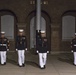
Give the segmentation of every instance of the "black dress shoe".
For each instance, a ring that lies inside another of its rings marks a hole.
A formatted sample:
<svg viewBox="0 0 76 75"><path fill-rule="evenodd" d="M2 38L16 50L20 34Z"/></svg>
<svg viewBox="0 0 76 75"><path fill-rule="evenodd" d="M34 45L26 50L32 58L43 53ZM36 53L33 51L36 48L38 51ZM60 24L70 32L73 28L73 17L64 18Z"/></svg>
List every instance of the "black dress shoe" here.
<svg viewBox="0 0 76 75"><path fill-rule="evenodd" d="M26 64L22 64L23 68L25 65Z"/></svg>
<svg viewBox="0 0 76 75"><path fill-rule="evenodd" d="M44 66L44 70L46 68L45 64Z"/></svg>
<svg viewBox="0 0 76 75"><path fill-rule="evenodd" d="M16 64L20 67L22 67L22 65Z"/></svg>
<svg viewBox="0 0 76 75"><path fill-rule="evenodd" d="M3 64L6 65L6 62Z"/></svg>
<svg viewBox="0 0 76 75"><path fill-rule="evenodd" d="M43 68L45 67L41 68L39 69L45 69Z"/></svg>
<svg viewBox="0 0 76 75"><path fill-rule="evenodd" d="M1 64L2 66L6 64Z"/></svg>
<svg viewBox="0 0 76 75"><path fill-rule="evenodd" d="M40 69L44 69L44 67L40 67Z"/></svg>
<svg viewBox="0 0 76 75"><path fill-rule="evenodd" d="M19 67L22 67L20 64Z"/></svg>
<svg viewBox="0 0 76 75"><path fill-rule="evenodd" d="M74 63L72 64L75 66L76 66Z"/></svg>

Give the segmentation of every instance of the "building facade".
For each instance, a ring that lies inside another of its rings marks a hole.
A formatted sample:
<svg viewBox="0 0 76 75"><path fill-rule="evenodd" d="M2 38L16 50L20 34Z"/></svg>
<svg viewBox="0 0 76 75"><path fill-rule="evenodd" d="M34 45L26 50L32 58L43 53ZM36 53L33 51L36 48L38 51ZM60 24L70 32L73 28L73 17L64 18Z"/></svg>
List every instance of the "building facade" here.
<svg viewBox="0 0 76 75"><path fill-rule="evenodd" d="M41 3L41 10L42 24L43 24L47 27L45 27L48 40L49 49L51 53L57 53L70 52L71 49L70 46L71 39L73 38L75 32L76 26L75 28L76 16L76 0L42 0ZM25 30L25 34L27 38L28 44L28 49L30 52L30 47L34 46L34 43L30 43L33 42L31 38L30 37L32 36L30 35L33 29L33 23L35 26L36 22L35 24L36 12L36 0L0 0L0 31L4 31L6 32L6 36L10 39L10 51L16 50L15 49L15 38L18 33L18 29L21 28ZM34 35L32 38L35 38ZM29 29L32 28L31 30Z"/></svg>

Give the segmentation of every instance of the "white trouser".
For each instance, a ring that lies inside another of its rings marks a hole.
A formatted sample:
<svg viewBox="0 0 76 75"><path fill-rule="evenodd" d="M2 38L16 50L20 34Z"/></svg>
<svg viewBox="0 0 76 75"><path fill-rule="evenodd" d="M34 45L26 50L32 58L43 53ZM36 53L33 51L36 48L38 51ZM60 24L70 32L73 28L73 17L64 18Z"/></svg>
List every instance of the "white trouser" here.
<svg viewBox="0 0 76 75"><path fill-rule="evenodd" d="M25 54L24 56L25 50L18 50L18 62L21 67L23 63L24 65L25 59Z"/></svg>
<svg viewBox="0 0 76 75"><path fill-rule="evenodd" d="M44 66L45 64L46 66L47 54L48 53L39 53L39 64L42 69Z"/></svg>
<svg viewBox="0 0 76 75"><path fill-rule="evenodd" d="M76 52L74 52L74 63L76 66Z"/></svg>
<svg viewBox="0 0 76 75"><path fill-rule="evenodd" d="M0 51L1 60L1 64L4 64L6 61L6 51Z"/></svg>

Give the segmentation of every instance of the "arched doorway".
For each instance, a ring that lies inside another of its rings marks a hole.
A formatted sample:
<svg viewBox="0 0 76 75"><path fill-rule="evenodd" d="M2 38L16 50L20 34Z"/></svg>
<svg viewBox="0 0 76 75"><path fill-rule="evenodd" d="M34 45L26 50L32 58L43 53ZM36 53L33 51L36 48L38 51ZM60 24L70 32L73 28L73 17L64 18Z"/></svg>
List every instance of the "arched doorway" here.
<svg viewBox="0 0 76 75"><path fill-rule="evenodd" d="M9 39L10 43L10 51L14 51L15 49L15 39L17 34L16 29L17 31L17 24L16 26L17 21L17 17L16 16L13 12L9 10L3 10L5 9L1 10L0 11L0 31L5 31L5 36Z"/></svg>
<svg viewBox="0 0 76 75"><path fill-rule="evenodd" d="M32 35L36 33L36 20L35 22L36 18L36 11L32 11L28 16L26 20L27 24L26 28L28 31L27 30L27 35L28 39L27 37L28 41L28 46L30 51L33 51L33 48L32 50L30 49L35 47L35 45L36 41L33 42L33 40L36 40L33 38L36 38L35 34L33 37ZM47 12L43 11L40 13L42 13L41 22L42 23L41 26L41 30L45 30L46 32L47 37L48 41L49 51L51 50L51 20ZM33 29L34 30L32 30L32 29ZM33 31L33 34L32 32ZM35 32L34 33L34 31L35 31ZM28 36L28 34L29 34L29 35ZM30 39L30 40L29 41L29 39Z"/></svg>
<svg viewBox="0 0 76 75"><path fill-rule="evenodd" d="M36 44L36 39L35 41L36 37L36 17L33 17L30 22L30 49L34 48ZM46 33L46 21L42 16L41 18L41 30L45 31Z"/></svg>
<svg viewBox="0 0 76 75"><path fill-rule="evenodd" d="M62 44L61 49L65 51L66 52L70 51L70 43L74 36L74 34L76 31L76 11L74 11L68 10L70 11L66 11L62 16L62 36L61 41L62 39Z"/></svg>
<svg viewBox="0 0 76 75"><path fill-rule="evenodd" d="M14 17L10 15L4 15L2 16L1 17L1 31L5 31L6 34L5 35L7 38L13 40L14 38Z"/></svg>
<svg viewBox="0 0 76 75"><path fill-rule="evenodd" d="M35 47L36 43L35 44L36 38L36 32L35 34L36 30L36 25L35 27L36 24L35 19L36 21L36 17L33 17L30 21L30 49L33 49Z"/></svg>
<svg viewBox="0 0 76 75"><path fill-rule="evenodd" d="M64 16L62 19L62 40L69 40L73 38L74 37L75 29L75 17L70 15L66 15L68 16Z"/></svg>

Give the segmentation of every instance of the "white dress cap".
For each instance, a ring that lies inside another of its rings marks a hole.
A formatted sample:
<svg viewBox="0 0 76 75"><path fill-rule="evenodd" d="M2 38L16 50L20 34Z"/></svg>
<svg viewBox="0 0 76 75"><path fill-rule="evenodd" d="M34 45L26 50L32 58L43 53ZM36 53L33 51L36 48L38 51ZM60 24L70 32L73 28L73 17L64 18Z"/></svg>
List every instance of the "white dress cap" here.
<svg viewBox="0 0 76 75"><path fill-rule="evenodd" d="M41 33L45 33L45 31L41 31Z"/></svg>
<svg viewBox="0 0 76 75"><path fill-rule="evenodd" d="M24 30L23 29L19 29L19 32L23 32Z"/></svg>
<svg viewBox="0 0 76 75"><path fill-rule="evenodd" d="M1 34L5 34L5 32L3 31L1 31Z"/></svg>

